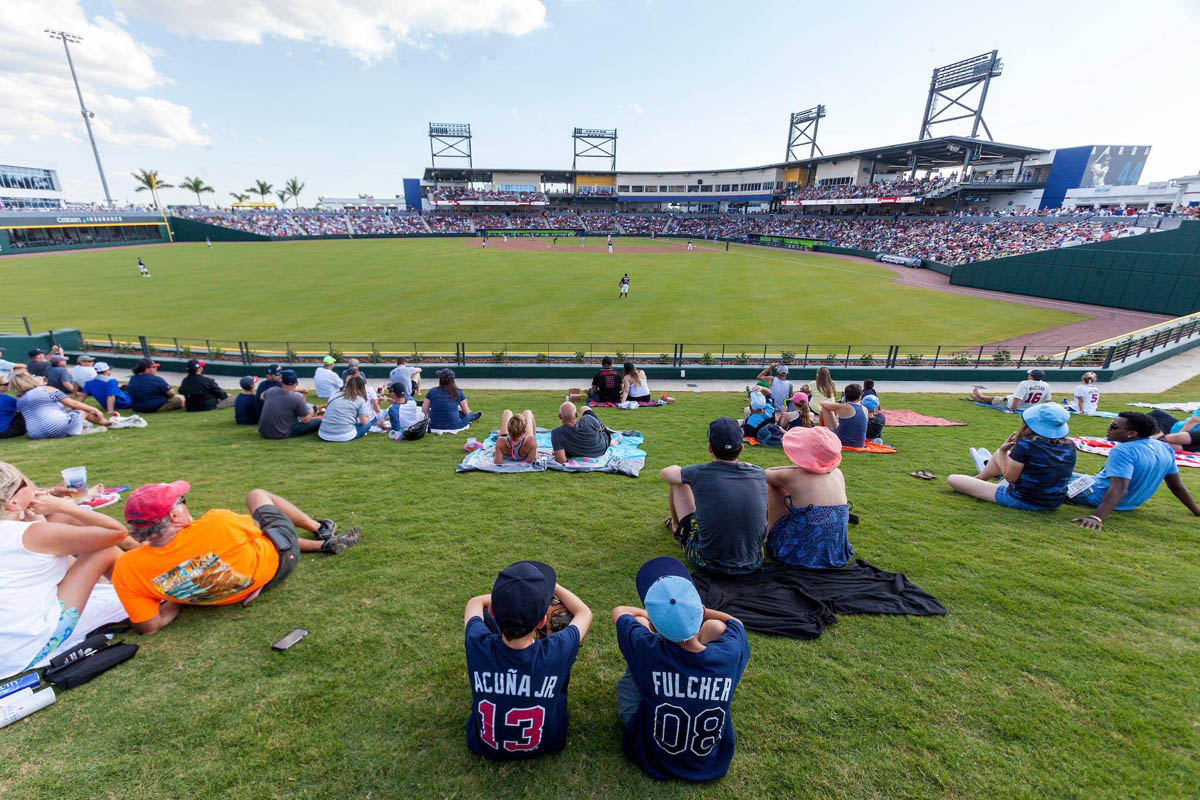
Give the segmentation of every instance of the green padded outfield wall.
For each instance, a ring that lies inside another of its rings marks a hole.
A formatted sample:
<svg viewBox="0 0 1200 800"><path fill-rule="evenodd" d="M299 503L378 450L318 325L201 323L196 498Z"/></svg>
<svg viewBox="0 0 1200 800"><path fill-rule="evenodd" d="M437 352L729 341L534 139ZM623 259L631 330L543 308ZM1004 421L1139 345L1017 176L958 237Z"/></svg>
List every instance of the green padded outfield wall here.
<svg viewBox="0 0 1200 800"><path fill-rule="evenodd" d="M169 220L172 233L175 241L188 242L203 242L206 238L212 241L269 241L270 237L175 216L171 216Z"/></svg>
<svg viewBox="0 0 1200 800"><path fill-rule="evenodd" d="M1177 229L1143 234L1138 236L956 266L951 273L950 284L1177 316L1200 311L1200 221L1182 221Z"/></svg>

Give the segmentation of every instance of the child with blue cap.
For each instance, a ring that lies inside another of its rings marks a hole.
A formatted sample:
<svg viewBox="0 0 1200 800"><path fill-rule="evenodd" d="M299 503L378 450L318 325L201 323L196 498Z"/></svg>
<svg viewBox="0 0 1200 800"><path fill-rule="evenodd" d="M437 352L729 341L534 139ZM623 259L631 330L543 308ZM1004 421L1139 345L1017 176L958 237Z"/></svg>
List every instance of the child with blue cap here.
<svg viewBox="0 0 1200 800"><path fill-rule="evenodd" d="M645 608L618 606L612 611L620 649L627 662L627 672L617 683L618 710L624 724L622 744L625 754L653 778L707 781L725 776L736 747L730 709L735 689L748 663L750 653L744 626L735 617L704 607L685 564L666 555L646 562L637 573L635 585Z"/></svg>
<svg viewBox="0 0 1200 800"><path fill-rule="evenodd" d="M1076 456L1074 444L1068 439L1070 413L1065 407L1050 403L1041 403L1021 411L1023 426L1003 443L994 454L982 449L972 448L971 454L979 471L976 476L949 475L947 481L955 491L1011 508L1023 510L1053 510L1067 500L1067 488L1072 479ZM1003 478L997 485L990 481L995 478Z"/></svg>

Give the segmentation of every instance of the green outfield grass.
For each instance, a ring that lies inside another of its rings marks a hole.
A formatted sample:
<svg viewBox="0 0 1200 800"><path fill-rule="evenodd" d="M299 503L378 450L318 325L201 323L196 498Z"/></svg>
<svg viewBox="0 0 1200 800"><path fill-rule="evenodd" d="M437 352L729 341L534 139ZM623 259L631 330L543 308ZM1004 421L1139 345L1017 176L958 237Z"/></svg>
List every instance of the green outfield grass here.
<svg viewBox="0 0 1200 800"><path fill-rule="evenodd" d="M729 252L706 245L689 254L680 240L618 239L615 255L605 253L602 237L591 237L583 250L576 239L563 239L557 247L535 239L533 251L505 250L496 244L484 251L474 239L377 240L217 244L211 250L200 244L115 249L0 260L0 282L23 286L5 312L29 316L34 328L77 327L89 332L206 339L278 341L289 340L706 343L804 345L978 345L1085 319L1080 314L893 285L894 273L875 265L829 256L736 246ZM625 270L633 278L630 299L617 301L617 283ZM139 279L135 264L138 255L144 257L154 277ZM621 253L628 247L653 248L654 253Z"/></svg>
<svg viewBox="0 0 1200 800"><path fill-rule="evenodd" d="M917 468L944 475L969 470L968 445L996 446L1014 427L1013 418L943 395L887 395L883 403L967 421L970 427L894 429L884 436L901 450L893 456L848 455L842 466L859 524L850 534L860 558L906 575L948 606L945 618L844 617L817 641L798 641L750 634L751 660L732 707L738 747L727 779L708 786L656 783L622 757L613 686L624 667L608 617L613 605L636 601L632 576L646 558L678 551L663 527L667 492L655 473L666 464L704 461L706 422L743 405L738 394L684 394L675 406L634 412L601 409L609 425L642 429L649 458L641 478L543 473L518 476L453 472L462 455L462 436L398 443L377 435L345 445L307 439L272 443L232 423L232 412L154 416L148 428L56 441L0 442L0 456L50 484L62 467L87 463L90 476L110 485L187 478L191 508L239 507L247 489L261 484L366 532L363 544L339 557L305 556L291 579L247 608L187 609L166 631L141 639L138 657L0 733L0 796L16 800L74 798L588 797L903 798L1194 798L1200 766L1200 526L1165 488L1137 512L1114 514L1099 534L1070 525L1071 510L1034 514L987 505L906 475ZM462 739L469 701L462 642L462 608L468 596L487 591L498 569L521 557L546 559L597 614L571 677L571 729L566 751L531 763L494 766L468 753ZM504 407L531 408L547 423L561 398L553 392L470 392L486 431ZM299 625L312 633L286 654L271 652L268 644ZM764 466L785 463L779 449L754 448L746 458ZM1076 419L1073 431L1100 436L1105 420ZM1200 378L1160 399L1194 399ZM1134 397L1104 397L1102 407L1117 410ZM1103 460L1081 453L1080 469L1097 470ZM1184 469L1186 485L1200 492L1200 474ZM289 252L290 245L246 252Z"/></svg>

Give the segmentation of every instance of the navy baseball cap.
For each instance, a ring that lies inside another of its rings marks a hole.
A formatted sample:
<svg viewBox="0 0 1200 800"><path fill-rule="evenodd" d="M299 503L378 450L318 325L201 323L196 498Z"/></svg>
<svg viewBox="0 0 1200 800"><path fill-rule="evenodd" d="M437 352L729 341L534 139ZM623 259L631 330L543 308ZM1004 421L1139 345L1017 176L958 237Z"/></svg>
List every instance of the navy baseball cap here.
<svg viewBox="0 0 1200 800"><path fill-rule="evenodd" d="M266 375L276 375L280 374L280 370L281 368L279 364L270 364L266 369Z"/></svg>
<svg viewBox="0 0 1200 800"><path fill-rule="evenodd" d="M739 452L742 448L742 428L738 422L728 417L721 417L712 421L708 429L708 441L714 452L729 454Z"/></svg>
<svg viewBox="0 0 1200 800"><path fill-rule="evenodd" d="M553 598L556 581L556 574L553 568L541 561L517 561L498 574L493 586L491 596L491 613L502 630L531 631L543 620Z"/></svg>
<svg viewBox="0 0 1200 800"><path fill-rule="evenodd" d="M409 395L405 384L398 382L394 382L389 385L389 391L397 396L406 397Z"/></svg>
<svg viewBox="0 0 1200 800"><path fill-rule="evenodd" d="M281 372L281 382L285 385L293 386L298 384L298 375L294 370L286 369Z"/></svg>
<svg viewBox="0 0 1200 800"><path fill-rule="evenodd" d="M639 570L635 579L638 594L656 631L669 640L675 642L686 641L698 633L703 621L704 608L691 576L684 564L672 556L660 556L645 563Z"/></svg>
<svg viewBox="0 0 1200 800"><path fill-rule="evenodd" d="M194 372L204 367L206 362L194 358L187 361L186 366L188 372Z"/></svg>
<svg viewBox="0 0 1200 800"><path fill-rule="evenodd" d="M143 372L148 369L160 366L159 364L152 359L143 357L135 365L134 372Z"/></svg>
<svg viewBox="0 0 1200 800"><path fill-rule="evenodd" d="M1044 370L1038 369L1032 369L1029 373L1032 379L1037 380L1043 380L1045 376Z"/></svg>
<svg viewBox="0 0 1200 800"><path fill-rule="evenodd" d="M28 351L28 358L35 358L36 356L45 354L45 351L39 348L35 348Z"/></svg>
<svg viewBox="0 0 1200 800"><path fill-rule="evenodd" d="M253 389L256 379L254 376L243 376L239 381L239 386L244 390Z"/></svg>

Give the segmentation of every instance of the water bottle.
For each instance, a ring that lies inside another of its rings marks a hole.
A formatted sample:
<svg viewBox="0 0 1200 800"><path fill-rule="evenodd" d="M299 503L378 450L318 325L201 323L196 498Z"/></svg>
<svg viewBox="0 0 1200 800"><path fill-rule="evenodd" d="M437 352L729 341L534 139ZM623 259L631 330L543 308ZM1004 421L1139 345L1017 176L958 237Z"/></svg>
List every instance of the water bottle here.
<svg viewBox="0 0 1200 800"><path fill-rule="evenodd" d="M36 693L30 687L19 691L0 700L0 729L54 703L56 699L53 689L49 687Z"/></svg>

